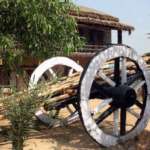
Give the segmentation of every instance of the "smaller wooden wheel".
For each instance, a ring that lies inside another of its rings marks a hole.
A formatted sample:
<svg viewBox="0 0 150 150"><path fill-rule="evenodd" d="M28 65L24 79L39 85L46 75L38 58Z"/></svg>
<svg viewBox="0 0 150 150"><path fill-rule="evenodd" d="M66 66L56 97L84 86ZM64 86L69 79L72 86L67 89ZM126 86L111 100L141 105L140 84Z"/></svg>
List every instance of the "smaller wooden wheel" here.
<svg viewBox="0 0 150 150"><path fill-rule="evenodd" d="M130 139L138 135L145 127L148 121L150 114L149 107L150 109L150 100L149 96L150 90L150 83L146 65L142 58L132 49L126 46L122 45L117 45L108 48L94 56L87 67L82 74L80 82L80 89L79 91L80 95L80 99L79 103L80 107L80 116L83 122L84 127L90 136L98 143L104 146L108 147L116 144Z"/></svg>
<svg viewBox="0 0 150 150"><path fill-rule="evenodd" d="M66 57L54 57L52 58L47 60L40 64L34 71L31 76L29 84L29 89L33 88L38 84L42 82L46 82L56 80L61 77L65 76L69 76L73 74L75 72L82 72L83 68L78 64L72 60ZM52 117L54 118L59 116L63 117L61 115L61 111L65 108L67 111L66 115L62 118L65 122L65 124L68 124L73 122L78 118L78 114L74 104L64 104L66 105L60 103L57 107L54 106L49 109L51 110L48 110L45 109L45 107L43 107L38 111L35 114L37 118L45 124L51 126L60 126L59 121L56 121L52 120ZM51 115L50 116L49 112L50 111ZM51 116L52 114L53 116Z"/></svg>

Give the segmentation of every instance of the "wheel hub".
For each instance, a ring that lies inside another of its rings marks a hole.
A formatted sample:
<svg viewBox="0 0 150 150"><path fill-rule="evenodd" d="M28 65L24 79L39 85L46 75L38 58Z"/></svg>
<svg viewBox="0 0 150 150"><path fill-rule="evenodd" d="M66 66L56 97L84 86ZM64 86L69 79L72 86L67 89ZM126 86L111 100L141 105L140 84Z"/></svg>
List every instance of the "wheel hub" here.
<svg viewBox="0 0 150 150"><path fill-rule="evenodd" d="M112 94L113 100L112 105L116 107L122 108L126 108L130 107L135 104L136 98L137 97L136 94L135 90L132 88L126 85L121 85L112 89Z"/></svg>

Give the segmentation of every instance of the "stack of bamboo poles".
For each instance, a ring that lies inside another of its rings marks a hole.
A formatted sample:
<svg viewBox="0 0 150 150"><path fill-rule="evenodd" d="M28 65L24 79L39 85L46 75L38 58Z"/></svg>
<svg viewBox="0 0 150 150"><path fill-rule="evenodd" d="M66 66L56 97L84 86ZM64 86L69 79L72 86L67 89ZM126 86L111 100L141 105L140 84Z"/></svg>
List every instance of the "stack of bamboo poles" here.
<svg viewBox="0 0 150 150"><path fill-rule="evenodd" d="M68 77L64 77L62 78L57 82L55 84L51 83L47 83L44 89L44 92L43 90L37 95L42 98L45 97L50 97L48 98L47 98L46 103L60 102L58 101L60 101L76 95L77 93L77 89L79 85L80 75L80 73L76 73Z"/></svg>
<svg viewBox="0 0 150 150"><path fill-rule="evenodd" d="M36 87L37 94L38 97L41 101L41 103L45 103L45 102L49 104L50 103L60 102L63 100L68 99L73 96L76 96L77 94L77 88L79 87L80 73L75 73L71 76L67 77L68 76L58 79L58 81L56 83L48 82L40 84ZM2 109L1 100L6 100L12 97L12 98L17 95L19 97L23 96L24 95L29 94L32 90L34 91L35 89L32 89L31 91L27 90L16 93L14 94L16 95L11 94L10 90L9 93L5 94L4 96L0 98L0 112ZM111 77L112 76L114 71L113 72L113 67L110 67L114 62L113 61L109 61L106 65L106 66L108 65L109 67L103 68L104 73L109 77ZM132 71L134 71L135 66L133 63L129 62L127 62L128 66L128 71L129 75Z"/></svg>
<svg viewBox="0 0 150 150"><path fill-rule="evenodd" d="M42 102L44 99L44 102L49 103L57 102L65 99L76 95L77 93L77 87L79 86L80 74L81 73L74 73L72 76L60 78L56 83L51 82L43 83L39 84L35 89L21 91L14 94L9 90L8 92L1 95L0 102L0 110L2 110L2 104L1 102L5 100L8 100L12 98L18 98L19 101L20 97L25 96L35 91L36 91L38 99Z"/></svg>

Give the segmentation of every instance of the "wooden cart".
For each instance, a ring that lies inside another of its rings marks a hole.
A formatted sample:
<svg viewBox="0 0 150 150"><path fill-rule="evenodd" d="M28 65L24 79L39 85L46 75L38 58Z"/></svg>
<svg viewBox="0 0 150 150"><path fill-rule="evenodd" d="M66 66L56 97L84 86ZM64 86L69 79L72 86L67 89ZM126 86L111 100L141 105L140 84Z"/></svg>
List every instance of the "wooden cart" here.
<svg viewBox="0 0 150 150"><path fill-rule="evenodd" d="M56 121L55 124L49 117L47 112L55 110L54 116L60 115L65 109L69 112L63 118L66 124L72 123L80 118L89 136L101 145L108 147L133 138L139 134L145 127L148 121L150 113L149 109L150 105L150 97L149 99L150 87L148 69L143 59L131 48L127 46L118 44L109 46L96 54L89 62L84 69L78 64L69 58L63 57L55 57L47 60L38 66L32 74L30 79L29 86L30 89L34 88L39 83L44 81L57 79L56 83L50 85L48 93L51 93L51 96L39 111L36 112L36 116L44 123L51 126L59 126L60 122ZM65 77L62 78L63 74Z"/></svg>

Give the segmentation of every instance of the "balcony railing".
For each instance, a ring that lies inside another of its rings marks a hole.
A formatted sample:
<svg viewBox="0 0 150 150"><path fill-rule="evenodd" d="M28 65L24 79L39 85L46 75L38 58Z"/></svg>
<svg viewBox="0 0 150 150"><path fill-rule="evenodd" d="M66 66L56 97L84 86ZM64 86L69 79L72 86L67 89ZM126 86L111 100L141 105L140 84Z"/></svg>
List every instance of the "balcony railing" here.
<svg viewBox="0 0 150 150"><path fill-rule="evenodd" d="M108 45L85 45L84 47L78 50L78 52L82 52L93 53L100 51L102 51L105 47L106 49Z"/></svg>

